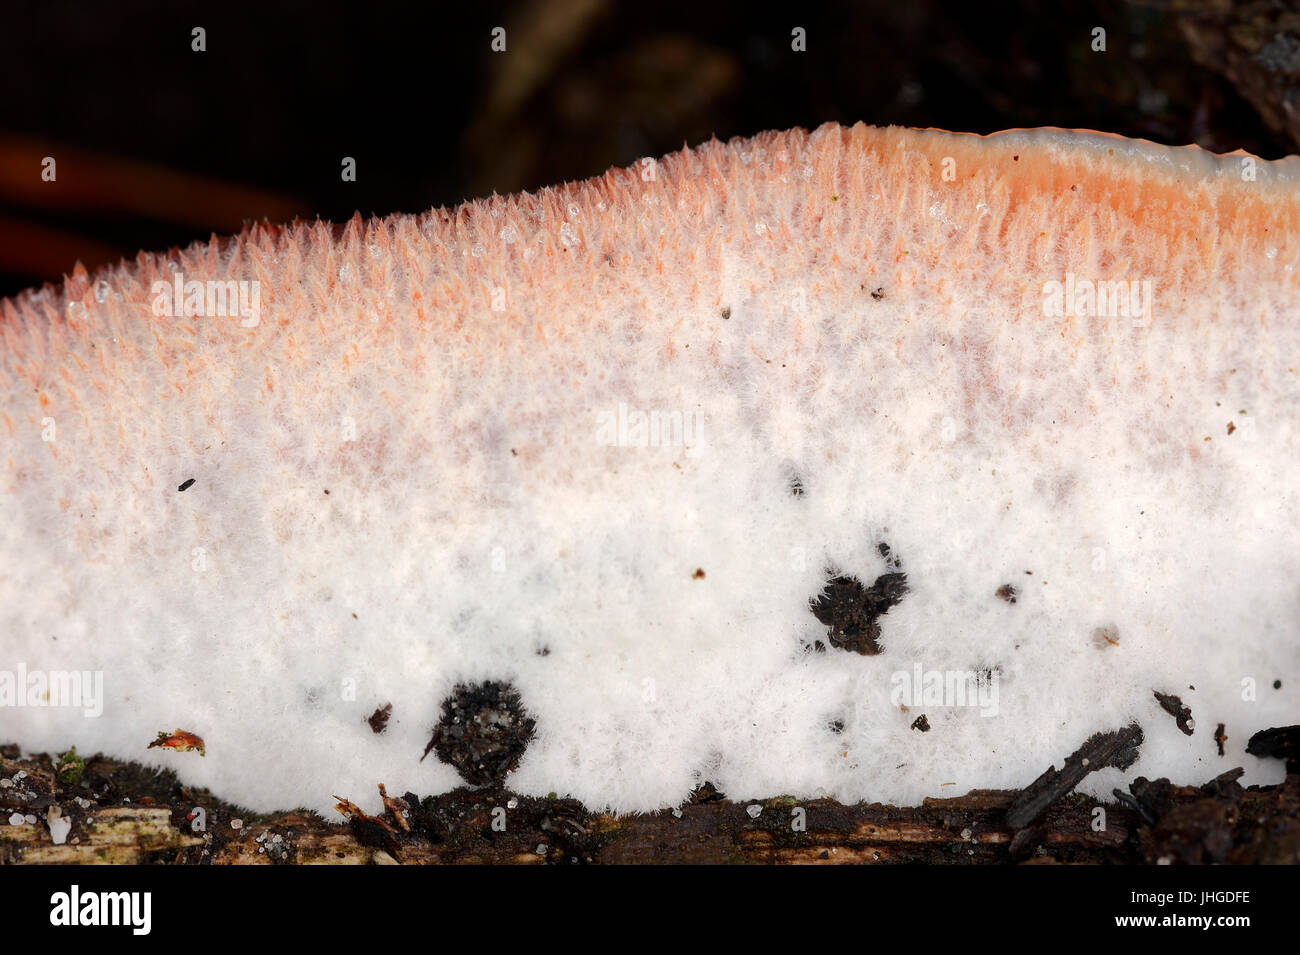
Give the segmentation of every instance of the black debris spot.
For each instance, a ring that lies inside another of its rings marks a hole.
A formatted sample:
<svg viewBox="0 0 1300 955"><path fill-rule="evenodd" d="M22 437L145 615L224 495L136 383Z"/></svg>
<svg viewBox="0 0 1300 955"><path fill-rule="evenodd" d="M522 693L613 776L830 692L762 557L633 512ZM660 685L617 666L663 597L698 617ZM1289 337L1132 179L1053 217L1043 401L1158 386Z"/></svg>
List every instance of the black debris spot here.
<svg viewBox="0 0 1300 955"><path fill-rule="evenodd" d="M511 452L512 456L517 456L517 450L513 448L512 447Z"/></svg>
<svg viewBox="0 0 1300 955"><path fill-rule="evenodd" d="M884 542L880 542L877 547L878 552L888 565L897 570L901 570L902 566L901 560L897 555L893 555L889 544Z"/></svg>
<svg viewBox="0 0 1300 955"><path fill-rule="evenodd" d="M382 706L377 708L367 721L373 733L377 735L382 734L386 729L392 713L392 703L387 703Z"/></svg>
<svg viewBox="0 0 1300 955"><path fill-rule="evenodd" d="M823 654L826 650L826 646L824 642L820 640L815 640L811 643L802 640L802 648L805 653L814 652Z"/></svg>
<svg viewBox="0 0 1300 955"><path fill-rule="evenodd" d="M873 300L878 301L885 299L885 294L882 287L874 289L870 294Z"/></svg>
<svg viewBox="0 0 1300 955"><path fill-rule="evenodd" d="M1217 745L1218 755L1221 757L1225 755L1225 750L1224 745L1228 737L1226 736L1224 723L1219 723L1215 730L1214 739Z"/></svg>
<svg viewBox="0 0 1300 955"><path fill-rule="evenodd" d="M1003 584L996 592L996 596L1000 599L1014 605L1017 601L1018 591L1012 584Z"/></svg>
<svg viewBox="0 0 1300 955"><path fill-rule="evenodd" d="M913 730L918 730L922 732L929 732L931 727L925 714L920 714L912 723L910 727Z"/></svg>
<svg viewBox="0 0 1300 955"><path fill-rule="evenodd" d="M697 568L692 575L692 579L704 579L706 575L705 571L701 568Z"/></svg>
<svg viewBox="0 0 1300 955"><path fill-rule="evenodd" d="M1233 434L1236 429L1235 424L1230 421L1227 426L1227 434L1229 435Z"/></svg>
<svg viewBox="0 0 1300 955"><path fill-rule="evenodd" d="M186 480L178 486L178 492L183 492L195 484L196 480L197 479L191 478Z"/></svg>
<svg viewBox="0 0 1300 955"><path fill-rule="evenodd" d="M1053 765L1021 792L1006 815L1006 824L1010 829L1025 829L1054 802L1071 791L1088 773L1110 766L1125 770L1136 761L1144 736L1139 724L1132 724L1122 730L1094 734L1077 750L1065 759L1064 768L1058 772Z"/></svg>
<svg viewBox="0 0 1300 955"><path fill-rule="evenodd" d="M845 720L837 718L829 721L827 725L832 733L838 735L842 733L845 727Z"/></svg>
<svg viewBox="0 0 1300 955"><path fill-rule="evenodd" d="M551 652L548 646L543 645L536 650L536 655L543 657L548 656Z"/></svg>
<svg viewBox="0 0 1300 955"><path fill-rule="evenodd" d="M1263 730L1254 734L1250 739L1246 748L1247 753L1262 758L1277 758L1286 760L1286 770L1288 774L1300 773L1300 724Z"/></svg>
<svg viewBox="0 0 1300 955"><path fill-rule="evenodd" d="M434 749L442 761L452 765L472 785L486 785L501 782L517 765L534 734L535 722L525 711L518 693L508 682L489 681L476 684L458 684L441 705L442 716L420 760Z"/></svg>
<svg viewBox="0 0 1300 955"><path fill-rule="evenodd" d="M1192 736L1195 724L1190 708L1183 704L1178 696L1164 694L1158 691L1154 691L1154 695L1163 710L1175 718L1179 729L1184 735Z"/></svg>
<svg viewBox="0 0 1300 955"><path fill-rule="evenodd" d="M725 320L729 320L731 316L731 309L728 305L728 307L724 307L721 311L721 318Z"/></svg>
<svg viewBox="0 0 1300 955"><path fill-rule="evenodd" d="M795 497L802 497L805 493L805 488L801 478L798 474L792 474L788 480L790 494Z"/></svg>
<svg viewBox="0 0 1300 955"><path fill-rule="evenodd" d="M883 652L877 641L881 634L878 619L901 601L908 590L905 573L893 572L878 577L870 588L864 587L860 581L850 576L838 576L829 580L821 594L810 602L810 608L819 621L828 627L828 636L831 646L865 655L875 655Z"/></svg>
<svg viewBox="0 0 1300 955"><path fill-rule="evenodd" d="M328 489L324 489L323 493L328 496L330 494L330 490Z"/></svg>
<svg viewBox="0 0 1300 955"><path fill-rule="evenodd" d="M1018 155L1013 155L1013 161L1018 161L1019 157Z"/></svg>
<svg viewBox="0 0 1300 955"><path fill-rule="evenodd" d="M1282 681L1280 679L1273 681L1273 689L1277 690L1281 689L1282 685Z"/></svg>

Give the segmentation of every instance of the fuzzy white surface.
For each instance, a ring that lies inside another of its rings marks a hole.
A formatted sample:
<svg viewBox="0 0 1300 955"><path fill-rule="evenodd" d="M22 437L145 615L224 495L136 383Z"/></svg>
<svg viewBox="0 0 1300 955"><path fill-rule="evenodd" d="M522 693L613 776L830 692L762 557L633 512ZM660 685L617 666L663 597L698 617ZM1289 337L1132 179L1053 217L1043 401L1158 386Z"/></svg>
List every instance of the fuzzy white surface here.
<svg viewBox="0 0 1300 955"><path fill-rule="evenodd" d="M1196 784L1240 764L1247 784L1280 781L1283 765L1244 755L1251 732L1296 721L1300 667L1300 512L1294 479L1300 448L1297 202L1291 166L1270 167L1248 188L1211 157L1171 171L1140 156L1074 149L1064 134L987 139L832 127L698 149L581 186L338 230L310 226L171 255L185 276L261 280L261 319L151 316L150 282L170 274L167 258L154 257L5 304L0 372L0 669L103 671L104 715L50 706L0 707L0 737L32 751L97 750L177 769L183 780L260 811L303 805L332 814L334 792L376 811L375 783L426 794L459 784L454 770L420 754L454 683L509 679L539 728L509 786L630 812L678 805L704 779L736 799L783 793L907 804L977 788L1024 786L1095 733L1139 721L1147 737L1134 767L1093 773L1080 788L1101 797L1137 774ZM882 621L881 655L803 651L827 633L808 609L831 571L870 582L888 570L880 541L901 560L911 591ZM1152 320L1044 317L1041 286L1066 275L1155 280ZM893 674L996 670L998 711L891 701ZM621 411L699 416L694 442L606 444L600 427ZM202 735L207 755L144 749L160 729ZM1187 738L1151 692L1180 694L1197 722ZM1257 222L1231 208L1246 188L1262 189ZM390 701L394 718L381 736L364 719ZM944 183L936 163L952 154L964 178ZM1006 185L1032 162L1045 185ZM1114 625L1119 645L1096 646L1094 629ZM1222 721L1229 737L1222 759L1211 736ZM994 596L1004 583L1020 590L1015 605ZM931 732L908 728L924 712Z"/></svg>

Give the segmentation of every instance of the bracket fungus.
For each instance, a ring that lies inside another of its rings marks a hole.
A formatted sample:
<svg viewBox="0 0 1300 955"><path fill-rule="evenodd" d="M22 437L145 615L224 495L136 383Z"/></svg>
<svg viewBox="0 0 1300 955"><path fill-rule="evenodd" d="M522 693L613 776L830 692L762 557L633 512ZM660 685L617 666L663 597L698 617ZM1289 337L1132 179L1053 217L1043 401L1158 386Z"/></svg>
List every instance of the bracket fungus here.
<svg viewBox="0 0 1300 955"><path fill-rule="evenodd" d="M1300 684L1300 310L1300 159L1273 162L1049 128L987 135L830 125L700 146L579 183L407 217L249 227L240 236L137 259L0 302L0 732L31 750L80 749L151 761L253 809L332 805L331 793L449 789L460 781L451 765L420 760L438 705L456 686L508 680L537 729L507 783L521 793L565 792L592 807L634 811L679 804L704 778L739 799L776 792L912 804L929 795L1026 784L1100 729L1140 723L1147 737L1131 774L1199 780L1216 743L1160 714L1152 690L1175 687L1203 724L1236 726L1227 746L1250 782L1275 782L1282 764L1247 756L1241 744L1259 729L1298 722L1295 699L1271 686ZM799 651L828 633L812 609L832 567L847 580L876 581L895 570L882 539L903 557L907 592L874 619L873 653ZM180 724L205 740L203 760L143 746L153 731ZM994 706L963 698L979 673L996 673ZM1119 784L1118 769L1102 769L1079 786L1101 796ZM366 718L390 703L393 720L377 735ZM81 699L102 676L102 716ZM826 713L844 713L841 733L826 732ZM1124 635L1096 652L1098 628ZM930 732L910 732L922 706Z"/></svg>

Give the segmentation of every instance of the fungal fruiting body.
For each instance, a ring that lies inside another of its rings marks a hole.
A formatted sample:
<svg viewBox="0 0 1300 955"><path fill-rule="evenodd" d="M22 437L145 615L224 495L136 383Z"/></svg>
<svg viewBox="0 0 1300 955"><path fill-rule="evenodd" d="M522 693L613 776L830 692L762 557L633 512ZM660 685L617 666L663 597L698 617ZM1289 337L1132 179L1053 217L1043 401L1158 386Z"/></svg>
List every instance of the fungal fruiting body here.
<svg viewBox="0 0 1300 955"><path fill-rule="evenodd" d="M1051 129L969 135L834 125L700 146L586 182L411 216L269 228L71 278L0 305L0 735L32 751L95 750L160 765L251 808L332 807L331 793L451 789L457 772L421 755L452 687L507 680L536 728L507 784L627 812L677 805L704 779L736 798L784 793L912 804L927 796L1024 785L1096 732L1140 723L1146 739L1128 774L1195 782L1241 763L1247 784L1277 781L1283 767L1243 753L1253 731L1298 721L1292 690L1300 680L1300 516L1293 477L1300 447L1300 165ZM146 746L159 729L180 726L203 738L206 756ZM72 674L102 677L102 715L72 703ZM1195 724L1187 736L1152 694L1178 695ZM1090 774L1079 789L1106 795L1123 777L1113 768ZM1228 755L1219 761L1211 727L1227 725ZM827 608L858 593L859 619ZM367 718L391 704L382 734Z"/></svg>

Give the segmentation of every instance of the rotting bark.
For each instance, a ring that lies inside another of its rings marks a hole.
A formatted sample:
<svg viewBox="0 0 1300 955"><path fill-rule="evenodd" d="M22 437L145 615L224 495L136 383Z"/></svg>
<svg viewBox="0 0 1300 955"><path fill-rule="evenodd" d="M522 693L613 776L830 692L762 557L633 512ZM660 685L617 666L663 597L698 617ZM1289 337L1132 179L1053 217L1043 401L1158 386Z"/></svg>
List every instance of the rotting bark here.
<svg viewBox="0 0 1300 955"><path fill-rule="evenodd" d="M1166 780L1135 780L1124 803L1102 803L1075 793L1054 801L1027 827L1014 832L1004 820L1021 792L976 790L950 799L928 799L914 809L779 797L749 802L729 801L706 784L680 810L622 817L589 811L572 799L524 797L499 788L459 789L435 797L387 796L383 815L333 823L303 810L259 816L177 783L175 776L96 756L88 759L80 782L65 789L53 777L54 756L0 759L0 778L12 781L19 771L28 774L0 792L0 863L339 864L414 864L469 863L528 864L625 863L932 864L1225 862L1300 864L1300 774L1276 786L1242 788L1236 781L1239 771L1226 773L1202 787L1174 786ZM72 823L64 845L54 845L46 820L55 804ZM14 813L36 816L36 824L6 824ZM194 809L203 809L202 828L195 832ZM1098 805L1104 809L1104 828L1095 829Z"/></svg>

